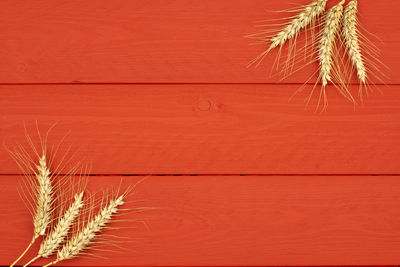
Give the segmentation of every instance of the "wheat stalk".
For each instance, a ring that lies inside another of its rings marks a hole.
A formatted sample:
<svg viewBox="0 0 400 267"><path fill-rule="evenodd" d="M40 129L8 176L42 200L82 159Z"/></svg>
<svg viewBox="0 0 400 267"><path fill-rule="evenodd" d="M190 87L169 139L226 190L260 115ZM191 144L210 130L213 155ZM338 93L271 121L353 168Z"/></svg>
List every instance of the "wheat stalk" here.
<svg viewBox="0 0 400 267"><path fill-rule="evenodd" d="M113 216L118 212L118 207L124 204L125 194L123 194L115 199L111 199L107 205L99 211L95 217L88 221L85 227L71 237L63 247L58 251L56 260L44 266L49 266L58 262L76 257L92 243L92 241L105 227L111 220Z"/></svg>
<svg viewBox="0 0 400 267"><path fill-rule="evenodd" d="M47 165L46 157L44 153L40 159L39 157L39 165L36 166L38 173L36 174L37 182L36 197L37 195L35 215L33 219L34 231L34 235L31 242L25 250L10 266L11 267L15 265L25 254L33 244L38 237L46 234L46 230L51 221L51 216L53 197L53 189L50 176L50 171Z"/></svg>
<svg viewBox="0 0 400 267"><path fill-rule="evenodd" d="M269 51L279 46L283 46L287 41L297 36L301 31L303 29L313 22L326 8L326 4L328 0L315 0L315 1L305 6L303 10L278 33L270 39L271 44L267 51Z"/></svg>
<svg viewBox="0 0 400 267"><path fill-rule="evenodd" d="M344 11L343 24L343 33L347 50L349 55L350 60L355 67L357 71L357 76L361 84L366 84L367 80L367 72L366 68L361 51L357 29L357 23L358 25L357 16L357 0L353 0L349 2Z"/></svg>
<svg viewBox="0 0 400 267"><path fill-rule="evenodd" d="M322 32L321 38L319 44L319 53L318 57L320 64L320 78L322 82L322 86L325 87L331 79L331 74L333 66L333 57L335 44L335 40L340 27L341 21L343 14L343 5L346 0L342 0L342 1L333 7L328 11L326 15L325 22Z"/></svg>

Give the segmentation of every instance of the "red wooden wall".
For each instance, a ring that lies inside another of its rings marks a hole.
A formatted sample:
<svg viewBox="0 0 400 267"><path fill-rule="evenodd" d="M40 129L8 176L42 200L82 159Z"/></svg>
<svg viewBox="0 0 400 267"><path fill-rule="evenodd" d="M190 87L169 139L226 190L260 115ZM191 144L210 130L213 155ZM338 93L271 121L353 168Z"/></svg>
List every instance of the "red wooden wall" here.
<svg viewBox="0 0 400 267"><path fill-rule="evenodd" d="M384 94L376 91L369 96L364 106L355 108L339 95L333 86L328 86L329 105L327 113L320 115L304 108L304 95L297 96L289 103L289 98L316 68L312 65L286 79L284 84L268 76L274 57L273 53L258 69L247 69L245 64L263 50L261 46L251 46L244 36L254 32L255 21L278 16L267 11L287 9L293 1L304 5L310 0L234 0L116 0L67 0L1 0L0 5L0 134L2 143L10 145L24 142L23 121L33 130L36 119L43 130L58 122L51 134L49 142L60 140L70 130L66 143L77 149L78 155L93 162L89 186L92 190L119 183L122 176L125 184L134 183L144 176L154 175L140 184L133 199L157 209L130 217L145 221L149 229L142 225L135 229L116 231L120 235L139 239L136 243L123 244L127 251L117 254L99 253L106 258L82 257L62 264L80 266L194 266L291 265L400 265L400 78L399 22L400 1L359 0L361 22L369 31L378 35L382 42L376 41L382 61L391 69L385 85L377 84ZM24 248L32 234L30 217L16 191L18 168L3 148L0 152L0 265L8 265Z"/></svg>

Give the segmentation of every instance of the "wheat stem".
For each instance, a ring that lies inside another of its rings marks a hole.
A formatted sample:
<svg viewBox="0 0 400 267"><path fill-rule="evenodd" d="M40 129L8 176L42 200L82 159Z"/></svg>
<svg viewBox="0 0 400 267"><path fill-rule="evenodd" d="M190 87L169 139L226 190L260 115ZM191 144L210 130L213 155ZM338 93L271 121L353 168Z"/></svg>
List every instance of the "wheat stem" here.
<svg viewBox="0 0 400 267"><path fill-rule="evenodd" d="M32 258L29 262L24 265L23 267L27 267L28 266L35 261L41 257L39 256L35 256L37 257Z"/></svg>
<svg viewBox="0 0 400 267"><path fill-rule="evenodd" d="M31 241L27 247L22 253L10 266L11 267L13 267L27 252L34 243L36 239L34 236Z"/></svg>
<svg viewBox="0 0 400 267"><path fill-rule="evenodd" d="M53 261L41 267L46 267L50 266L59 262L60 261L57 260Z"/></svg>

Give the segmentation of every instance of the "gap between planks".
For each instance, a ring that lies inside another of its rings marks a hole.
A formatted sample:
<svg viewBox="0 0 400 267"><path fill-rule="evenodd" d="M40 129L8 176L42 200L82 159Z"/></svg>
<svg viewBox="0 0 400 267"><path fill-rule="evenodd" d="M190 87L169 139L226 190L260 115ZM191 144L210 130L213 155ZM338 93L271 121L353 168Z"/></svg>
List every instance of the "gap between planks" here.
<svg viewBox="0 0 400 267"><path fill-rule="evenodd" d="M308 176L313 177L317 176L332 177L341 176L339 177L353 176L351 177L362 176L374 177L377 176L387 177L396 176L400 176L400 174L361 174L363 173L355 174L191 174L187 173L181 174L172 174L174 173L168 174L101 174L95 173L97 174L87 174L86 176L92 177L111 176L135 177L148 177L171 176L204 176L208 177L219 176L225 176L223 177L229 176L233 177L240 176L252 176L250 177L259 176L263 176L267 177L276 176L284 177L288 176L292 177L299 176ZM0 173L0 176L20 176L21 174L4 173ZM55 176L63 176L68 175L64 173L52 175Z"/></svg>
<svg viewBox="0 0 400 267"><path fill-rule="evenodd" d="M315 85L315 83L311 83L309 82L305 83L293 82L242 82L244 83L236 82L82 82L79 81L75 82L59 82L51 83L53 82L46 83L40 82L42 83L1 83L0 81L0 86L4 85L11 86L22 86L27 85L25 86L36 85L61 85L59 86L68 85L72 86L77 85L286 85L284 86L291 85ZM366 85L377 86L399 86L400 83L387 83L389 84L381 83L375 83L371 84L369 83ZM349 86L360 85L359 83L350 83Z"/></svg>

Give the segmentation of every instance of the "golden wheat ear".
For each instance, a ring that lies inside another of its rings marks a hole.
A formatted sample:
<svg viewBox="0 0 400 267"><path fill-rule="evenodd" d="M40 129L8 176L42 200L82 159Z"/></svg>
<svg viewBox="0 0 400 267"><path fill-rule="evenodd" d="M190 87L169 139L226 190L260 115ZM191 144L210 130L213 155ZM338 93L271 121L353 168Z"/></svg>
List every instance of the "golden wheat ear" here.
<svg viewBox="0 0 400 267"><path fill-rule="evenodd" d="M357 79L360 85L358 93L361 102L363 103L363 97L368 95L371 85L376 86L370 81L370 76L372 76L384 84L385 84L384 80L388 77L383 73L382 68L388 69L378 58L377 56L380 52L378 48L368 39L368 37L361 32L362 25L360 23L358 17L358 0L352 0L347 5L344 11L343 26L342 33L344 46L345 46L348 57L348 61L347 72L349 69L348 79L351 80L353 74L356 73ZM365 30L363 31L373 35Z"/></svg>
<svg viewBox="0 0 400 267"><path fill-rule="evenodd" d="M48 165L47 148L46 149L47 134L43 140L37 126L38 135L40 139L42 153L39 155L25 127L25 134L28 142L31 146L31 148L37 159L37 161L33 160L27 151L27 150L20 146L14 151L10 151L10 155L12 156L23 173L26 180L24 183L32 191L28 193L35 202L35 205L30 205L32 208L31 213L33 217L33 231L34 233L31 241L23 252L10 266L14 266L26 253L38 237L46 234L46 231L51 222L51 215L53 207L55 189L52 180L52 174Z"/></svg>
<svg viewBox="0 0 400 267"><path fill-rule="evenodd" d="M290 21L286 23L282 24L283 28L276 30L268 31L270 30L263 31L247 36L249 38L255 39L260 41L260 43L269 44L269 47L263 52L249 63L248 67L254 64L259 65L268 53L275 48L280 47L281 49L287 41L294 40L294 44L295 44L297 36L305 29L309 26L325 11L327 0L316 0L309 4L293 10L287 11L288 12L296 12L297 15L289 17ZM265 26L274 26L278 24L273 24L271 25L262 25ZM291 48L289 53L295 53ZM269 34L273 31L272 35Z"/></svg>
<svg viewBox="0 0 400 267"><path fill-rule="evenodd" d="M347 51L349 56L352 63L356 68L357 72L357 76L360 82L364 84L367 82L367 71L364 62L363 56L361 52L358 35L357 28L357 0L353 0L349 2L344 10L343 25L343 31L342 31L344 38Z"/></svg>
<svg viewBox="0 0 400 267"><path fill-rule="evenodd" d="M26 253L38 238L47 234L48 230L55 218L54 213L57 207L56 202L56 197L65 182L58 177L57 173L64 171L64 165L70 160L66 160L68 152L62 158L58 163L58 165L54 164L54 159L63 140L58 145L55 150L49 150L47 146L49 133L55 125L54 123L43 136L40 132L36 121L36 131L39 142L39 150L37 143L33 141L28 132L26 125L24 123L25 134L27 146L19 144L12 150L7 149L11 156L14 160L22 173L18 190L19 195L28 209L33 219L33 236L31 241L22 253L10 266L14 266Z"/></svg>
<svg viewBox="0 0 400 267"><path fill-rule="evenodd" d="M26 253L36 240L40 236L46 235L46 230L51 222L51 216L53 201L53 197L54 193L52 184L50 176L50 171L47 165L46 160L46 156L44 155L39 159L39 163L37 166L37 171L36 175L37 181L36 188L34 194L36 197L36 206L33 217L34 234L32 239L27 248L23 252L10 266L14 266Z"/></svg>
<svg viewBox="0 0 400 267"><path fill-rule="evenodd" d="M346 0L342 0L342 1L328 11L325 18L325 24L322 33L319 45L319 50L318 57L320 64L320 77L323 88L330 82L332 81L331 75L333 67L333 58L335 47L335 41L340 28L343 12L343 5Z"/></svg>

